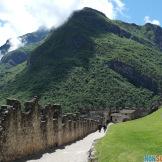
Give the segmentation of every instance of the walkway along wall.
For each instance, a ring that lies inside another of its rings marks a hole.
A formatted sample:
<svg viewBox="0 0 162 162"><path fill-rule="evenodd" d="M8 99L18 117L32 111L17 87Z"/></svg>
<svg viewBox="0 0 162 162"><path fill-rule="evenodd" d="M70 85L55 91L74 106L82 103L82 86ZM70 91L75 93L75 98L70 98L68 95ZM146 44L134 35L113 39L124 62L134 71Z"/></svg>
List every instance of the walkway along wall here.
<svg viewBox="0 0 162 162"><path fill-rule="evenodd" d="M77 140L82 138L91 133L97 130L98 122L94 120L82 118L77 114L70 114L62 115L62 111L60 105L49 105L43 108L38 104L38 100L35 96L31 101L26 102L25 105L24 112L21 111L21 105L19 101L15 100L7 99L7 105L3 106L0 110L0 162L4 162L11 161L44 151L50 148L60 146Z"/></svg>

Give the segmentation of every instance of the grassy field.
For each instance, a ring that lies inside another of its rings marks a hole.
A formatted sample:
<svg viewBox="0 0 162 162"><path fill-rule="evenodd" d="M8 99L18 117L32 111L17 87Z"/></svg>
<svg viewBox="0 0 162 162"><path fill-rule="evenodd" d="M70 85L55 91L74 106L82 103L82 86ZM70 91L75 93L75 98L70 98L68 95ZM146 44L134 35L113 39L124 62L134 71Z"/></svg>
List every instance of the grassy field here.
<svg viewBox="0 0 162 162"><path fill-rule="evenodd" d="M97 153L99 160L99 162L143 162L144 160L144 156L147 155L162 155L162 144L161 146L162 140L162 109L159 109L158 111L146 117L136 120L128 122L112 125L109 130L107 135L96 145Z"/></svg>

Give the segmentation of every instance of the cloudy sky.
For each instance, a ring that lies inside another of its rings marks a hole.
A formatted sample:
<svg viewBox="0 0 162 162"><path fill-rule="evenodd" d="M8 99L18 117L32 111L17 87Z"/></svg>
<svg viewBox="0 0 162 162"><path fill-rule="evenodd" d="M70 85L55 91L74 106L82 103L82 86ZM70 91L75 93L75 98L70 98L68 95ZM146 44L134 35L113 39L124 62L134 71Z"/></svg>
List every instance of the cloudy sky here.
<svg viewBox="0 0 162 162"><path fill-rule="evenodd" d="M53 26L57 27L63 23L71 14L74 10L81 9L84 7L90 7L99 10L103 12L111 19L120 19L124 21L130 22L134 22L138 24L143 24L147 22L153 23L159 25L162 20L160 13L162 4L162 0L0 0L0 46L9 38L14 38L20 35L37 30L40 26L47 26L45 27L50 28Z"/></svg>
<svg viewBox="0 0 162 162"><path fill-rule="evenodd" d="M124 17L120 15L119 16L118 18L128 22L134 22L138 24L142 25L147 22L153 23L154 24L161 25L162 23L161 9L162 5L162 0L123 0L126 6L126 10L124 12L126 16L127 17Z"/></svg>

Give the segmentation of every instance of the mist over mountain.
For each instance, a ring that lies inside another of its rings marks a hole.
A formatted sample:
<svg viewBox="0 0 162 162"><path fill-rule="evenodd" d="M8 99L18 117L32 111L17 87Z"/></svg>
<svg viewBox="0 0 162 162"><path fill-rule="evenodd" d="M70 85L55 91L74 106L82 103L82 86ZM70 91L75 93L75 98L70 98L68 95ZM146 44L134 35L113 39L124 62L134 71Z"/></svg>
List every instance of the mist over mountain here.
<svg viewBox="0 0 162 162"><path fill-rule="evenodd" d="M12 65L16 65L21 63L27 60L27 58L30 52L31 51L39 45L48 35L50 31L48 29L44 28L40 28L38 31L31 33L26 34L17 38L12 38L7 40L5 44L0 47L1 62L4 63L8 63Z"/></svg>

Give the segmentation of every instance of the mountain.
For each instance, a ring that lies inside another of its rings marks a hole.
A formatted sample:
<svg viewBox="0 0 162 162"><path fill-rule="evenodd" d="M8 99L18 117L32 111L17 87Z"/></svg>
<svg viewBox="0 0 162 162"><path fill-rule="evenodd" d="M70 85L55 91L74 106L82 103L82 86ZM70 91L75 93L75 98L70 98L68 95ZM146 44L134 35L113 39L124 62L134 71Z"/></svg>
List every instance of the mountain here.
<svg viewBox="0 0 162 162"><path fill-rule="evenodd" d="M27 60L28 56L30 53L32 51L41 44L44 39L48 36L49 32L49 30L42 28L37 31L32 33L30 33L26 34L17 38L21 43L23 45L17 49L11 51L10 49L12 49L12 39L7 40L5 44L0 47L0 52L2 56L1 62L7 64L12 65L16 65L21 63Z"/></svg>
<svg viewBox="0 0 162 162"><path fill-rule="evenodd" d="M131 24L120 21L115 21L117 25L120 25L120 27L132 33L138 37L143 38L148 41L152 42L153 45L158 48L162 51L162 30L160 26L148 23L147 23L143 26L139 26L135 24Z"/></svg>
<svg viewBox="0 0 162 162"><path fill-rule="evenodd" d="M64 111L76 111L83 109L95 108L100 109L114 107L133 107L137 108L144 107L149 109L154 102L159 100L161 96L162 84L162 66L161 37L157 33L162 31L162 28L151 24L147 24L143 26L139 26L134 24L129 24L119 21L109 19L101 12L89 8L85 8L82 10L74 12L67 22L58 28L52 31L49 37L38 47L32 51L27 62L10 69L2 67L0 86L0 97L2 100L6 97L13 97L25 100L37 94L40 98L40 102L44 104L50 103L60 103L63 107ZM150 32L152 36L148 36ZM152 26L149 28L146 26Z"/></svg>
<svg viewBox="0 0 162 162"><path fill-rule="evenodd" d="M1 55L3 55L7 53L10 47L11 47L10 42L8 39L5 44L0 47L0 51Z"/></svg>

